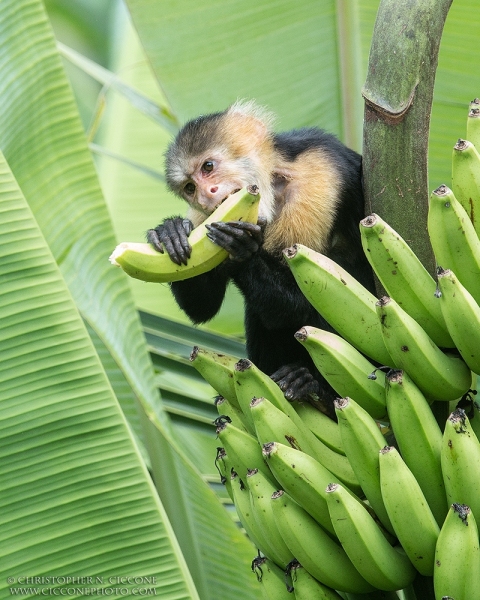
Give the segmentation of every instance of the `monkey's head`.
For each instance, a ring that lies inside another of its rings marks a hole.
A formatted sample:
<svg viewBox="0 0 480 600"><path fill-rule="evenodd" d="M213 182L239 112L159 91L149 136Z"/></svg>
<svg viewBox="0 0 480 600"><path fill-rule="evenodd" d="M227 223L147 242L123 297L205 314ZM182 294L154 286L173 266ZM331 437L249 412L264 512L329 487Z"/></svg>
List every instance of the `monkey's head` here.
<svg viewBox="0 0 480 600"><path fill-rule="evenodd" d="M204 219L214 211L229 195L248 185L258 185L263 201L264 195L266 202L271 194L271 176L273 168L274 152L272 137L270 129L271 116L253 102L239 101L223 112L216 113L199 117L186 123L171 144L166 153L166 181L171 190L176 194L187 201L195 212Z"/></svg>

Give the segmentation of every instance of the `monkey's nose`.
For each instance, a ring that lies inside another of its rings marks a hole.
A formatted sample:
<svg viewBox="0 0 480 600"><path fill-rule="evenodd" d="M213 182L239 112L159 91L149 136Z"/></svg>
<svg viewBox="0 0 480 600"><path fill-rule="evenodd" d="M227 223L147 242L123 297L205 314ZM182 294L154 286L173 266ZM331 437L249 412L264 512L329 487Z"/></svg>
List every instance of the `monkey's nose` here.
<svg viewBox="0 0 480 600"><path fill-rule="evenodd" d="M214 186L210 188L210 191L213 195L214 194L218 191L218 186Z"/></svg>

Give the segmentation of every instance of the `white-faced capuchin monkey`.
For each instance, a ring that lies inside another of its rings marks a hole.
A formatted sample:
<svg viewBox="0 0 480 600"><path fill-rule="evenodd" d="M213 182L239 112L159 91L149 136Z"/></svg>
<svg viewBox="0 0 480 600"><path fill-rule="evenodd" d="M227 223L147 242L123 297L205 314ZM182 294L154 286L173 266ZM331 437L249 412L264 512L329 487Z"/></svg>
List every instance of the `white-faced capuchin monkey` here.
<svg viewBox="0 0 480 600"><path fill-rule="evenodd" d="M220 310L229 280L233 281L244 297L246 348L248 358L276 381L288 399L309 399L313 393L318 395L324 411L332 416L335 393L316 369L307 352L293 336L296 331L306 325L332 330L302 294L283 259L282 250L298 242L329 256L357 278L370 291L374 292L373 276L360 243L359 221L365 216L360 155L344 146L336 137L316 128L304 128L283 133L273 133L271 115L251 101L239 101L223 112L199 117L186 123L169 147L166 156L166 179L170 189L189 203L187 218L173 216L147 232L147 239L160 252L166 251L177 264L186 263L190 255L188 236L192 229L203 221L229 195L248 185L257 185L261 195L258 225L242 222L214 223L209 226L209 238L229 252L230 258L211 271L193 278L169 284L177 302L194 324L207 322Z"/></svg>

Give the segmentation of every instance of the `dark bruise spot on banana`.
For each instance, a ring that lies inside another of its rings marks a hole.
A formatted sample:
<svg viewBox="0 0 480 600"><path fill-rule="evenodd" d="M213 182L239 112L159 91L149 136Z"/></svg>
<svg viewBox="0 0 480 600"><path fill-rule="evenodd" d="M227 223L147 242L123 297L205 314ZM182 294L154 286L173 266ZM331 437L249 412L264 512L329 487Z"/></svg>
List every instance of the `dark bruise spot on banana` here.
<svg viewBox="0 0 480 600"><path fill-rule="evenodd" d="M285 435L285 438L291 447L298 450L302 450L300 446L296 440L294 436Z"/></svg>

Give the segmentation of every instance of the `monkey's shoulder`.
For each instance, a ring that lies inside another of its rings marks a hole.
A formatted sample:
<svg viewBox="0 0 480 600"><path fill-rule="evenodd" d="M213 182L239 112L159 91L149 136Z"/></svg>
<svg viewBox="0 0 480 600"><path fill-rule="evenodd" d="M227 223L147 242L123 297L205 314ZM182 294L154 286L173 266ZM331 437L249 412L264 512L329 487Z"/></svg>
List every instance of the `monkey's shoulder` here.
<svg viewBox="0 0 480 600"><path fill-rule="evenodd" d="M287 160L293 160L300 154L306 151L320 149L334 156L339 156L346 159L360 161L361 157L358 153L344 145L335 135L317 127L305 127L283 132L275 133L273 137L276 150L282 153Z"/></svg>

